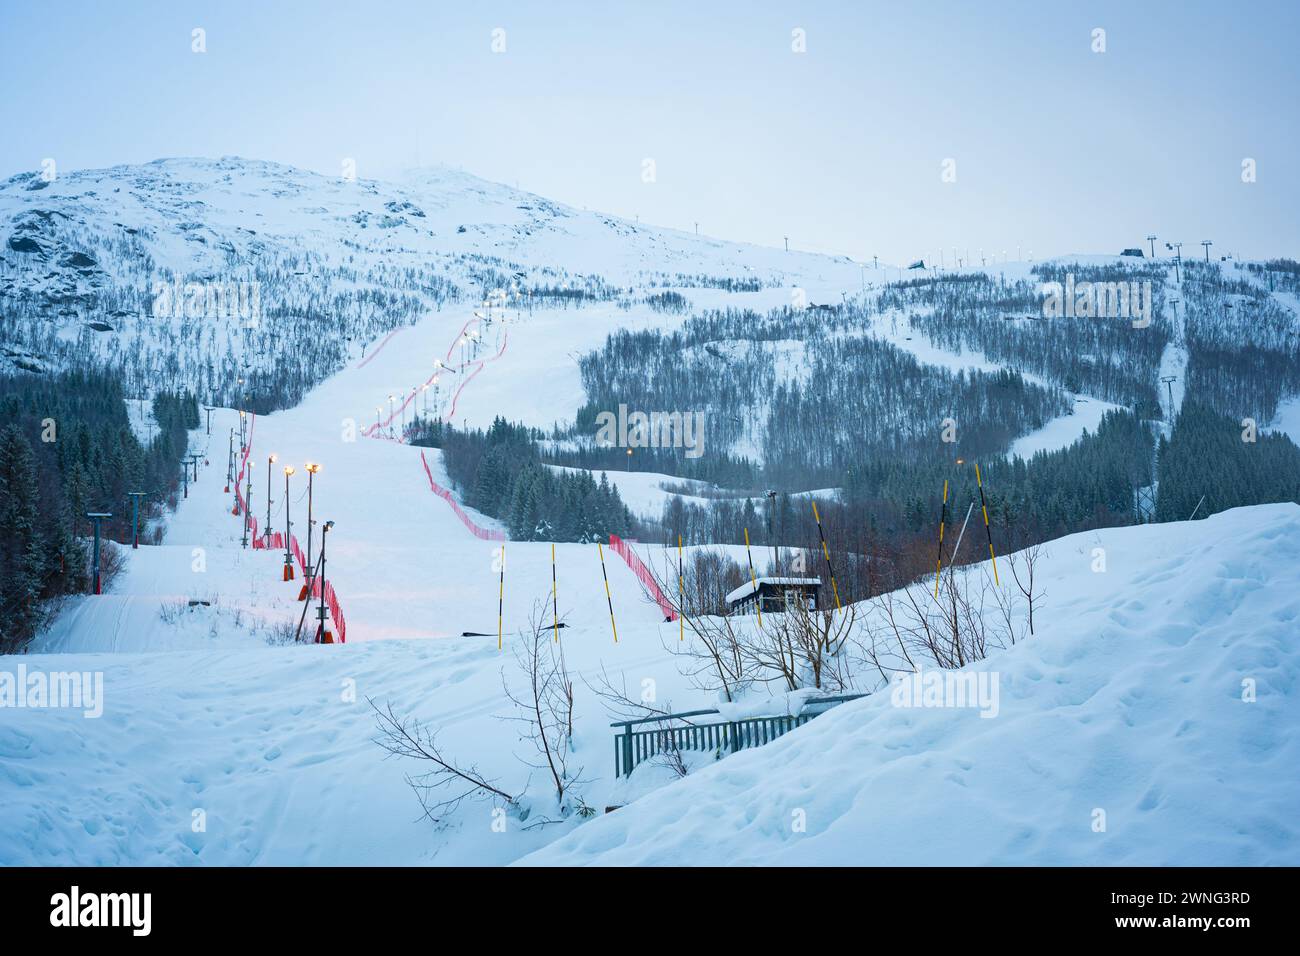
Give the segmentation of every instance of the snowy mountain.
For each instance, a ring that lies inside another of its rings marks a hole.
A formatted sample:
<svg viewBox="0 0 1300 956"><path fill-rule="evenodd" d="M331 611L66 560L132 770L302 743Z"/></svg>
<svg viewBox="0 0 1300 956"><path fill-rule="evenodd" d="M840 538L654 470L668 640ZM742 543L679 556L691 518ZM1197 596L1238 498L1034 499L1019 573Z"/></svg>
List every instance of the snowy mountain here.
<svg viewBox="0 0 1300 956"><path fill-rule="evenodd" d="M451 170L421 170L395 183L330 178L264 162L173 160L43 179L21 175L0 186L0 345L22 434L3 436L6 474L23 476L37 447L49 471L16 484L59 487L60 527L33 496L10 509L34 545L4 559L32 574L29 604L87 541L86 511L113 511L110 533L126 542L127 494L150 474L151 543L109 549L120 569L100 596L50 588L50 620L21 655L0 656L0 697L39 675L79 673L103 692L94 708L48 707L26 693L0 725L0 863L1015 862L1294 862L1295 737L1290 733L1298 505L1300 452L1283 433L1300 386L1293 263L1137 263L1113 255L908 271L702 238L577 210ZM713 708L723 720L799 714L809 695L865 693L754 752L651 761L615 779L611 720ZM824 613L798 624L799 661L786 667L792 618L719 616L728 590L791 561L822 580ZM889 681L920 661L951 674L999 674L996 714L894 707ZM428 765L384 752L384 713L437 736L437 746L479 783L446 804L407 783ZM1043 288L1077 280L1151 283L1148 316L1042 318ZM304 611L286 531L317 558L327 521L331 625L346 644L292 644ZM551 691L568 769L552 773L518 700L531 649L563 678ZM698 445L600 444L598 421L632 411L699 420ZM74 441L41 439L43 408L69 382L66 412ZM579 484L605 512L565 526ZM1041 544L1036 606L1020 583ZM935 581L935 529L943 522L945 576ZM182 483L170 479L184 453L198 460ZM980 560L996 548L1002 576Z"/></svg>

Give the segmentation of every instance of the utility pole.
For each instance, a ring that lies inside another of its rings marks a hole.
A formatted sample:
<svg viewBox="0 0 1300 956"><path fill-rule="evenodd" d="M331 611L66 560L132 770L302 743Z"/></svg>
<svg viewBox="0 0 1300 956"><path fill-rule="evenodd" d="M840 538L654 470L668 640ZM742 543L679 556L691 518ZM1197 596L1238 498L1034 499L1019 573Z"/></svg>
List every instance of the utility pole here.
<svg viewBox="0 0 1300 956"><path fill-rule="evenodd" d="M283 581L290 581L294 578L291 547L291 534L289 480L295 470L292 465L286 465L284 468L285 480L285 564L283 574Z"/></svg>
<svg viewBox="0 0 1300 956"><path fill-rule="evenodd" d="M255 463L250 459L246 464L247 473L246 478L245 503L244 516L244 527L242 543L242 547L248 547L251 518L252 501L251 496L251 481L253 468Z"/></svg>
<svg viewBox="0 0 1300 956"><path fill-rule="evenodd" d="M102 593L101 583L100 552L101 522L114 516L110 513L87 513L87 517L93 522L94 528L93 563L93 592L96 596Z"/></svg>
<svg viewBox="0 0 1300 956"><path fill-rule="evenodd" d="M1200 244L1204 247L1205 253L1205 260L1207 264L1210 262L1209 252L1209 248L1212 244L1212 241L1208 240L1203 240Z"/></svg>
<svg viewBox="0 0 1300 956"><path fill-rule="evenodd" d="M138 549L138 518L141 499L145 496L146 492L128 492L128 497L132 498L132 508L133 512L132 523L132 549Z"/></svg>
<svg viewBox="0 0 1300 956"><path fill-rule="evenodd" d="M779 552L774 533L774 513L776 504L777 494L776 490L769 490L765 493L769 504L768 524L769 538L773 553L773 574L779 576L780 572L779 557Z"/></svg>
<svg viewBox="0 0 1300 956"><path fill-rule="evenodd" d="M332 636L326 628L327 612L325 593L325 549L326 533L334 527L333 520L325 522L322 531L320 562L320 600L318 612L319 622L316 640L317 643L332 643Z"/></svg>
<svg viewBox="0 0 1300 956"><path fill-rule="evenodd" d="M1153 235L1149 235L1146 237L1150 245L1150 250L1151 258L1154 259L1155 258L1154 247L1154 242L1158 236Z"/></svg>
<svg viewBox="0 0 1300 956"><path fill-rule="evenodd" d="M308 537L305 568L305 597L309 601L314 571L314 567L312 559L313 531L313 493L314 475L320 471L321 467L319 463L308 462L305 467L308 473Z"/></svg>
<svg viewBox="0 0 1300 956"><path fill-rule="evenodd" d="M267 504L265 528L264 534L266 539L266 544L269 545L271 534L271 523L272 517L271 513L272 499L271 489L272 473L272 466L277 460L277 456L273 453L268 456L267 499Z"/></svg>

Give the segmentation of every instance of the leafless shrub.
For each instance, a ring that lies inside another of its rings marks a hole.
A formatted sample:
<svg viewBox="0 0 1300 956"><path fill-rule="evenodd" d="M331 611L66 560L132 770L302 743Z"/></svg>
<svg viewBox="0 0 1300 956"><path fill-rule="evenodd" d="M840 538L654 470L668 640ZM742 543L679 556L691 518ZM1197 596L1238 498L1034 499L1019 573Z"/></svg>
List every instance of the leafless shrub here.
<svg viewBox="0 0 1300 956"><path fill-rule="evenodd" d="M378 735L373 739L389 756L423 761L426 768L405 778L415 794L425 816L438 824L466 799L497 799L509 806L517 805L519 799L504 791L485 778L474 766L462 767L445 755L437 743L436 734L415 719L396 715L390 701L382 708L370 698L366 698L377 717Z"/></svg>
<svg viewBox="0 0 1300 956"><path fill-rule="evenodd" d="M550 778L557 806L567 813L566 794L579 780L581 768L574 770L569 765L573 741L574 682L567 669L562 642L553 639L552 626L547 622L546 601L536 601L530 613L528 628L519 634L520 640L514 643L514 659L523 676L522 686L516 690L503 672L502 679L506 697L514 706L517 715L505 719L522 726L522 738L530 742L536 752L537 762L525 761L529 766L546 772Z"/></svg>

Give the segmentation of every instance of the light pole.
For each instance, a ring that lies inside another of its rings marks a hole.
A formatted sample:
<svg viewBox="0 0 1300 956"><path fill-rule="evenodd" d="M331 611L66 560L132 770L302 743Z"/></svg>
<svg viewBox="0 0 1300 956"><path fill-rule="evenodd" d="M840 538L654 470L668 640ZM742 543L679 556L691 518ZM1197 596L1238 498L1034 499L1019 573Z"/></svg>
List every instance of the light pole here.
<svg viewBox="0 0 1300 956"><path fill-rule="evenodd" d="M287 465L283 468L285 476L285 563L283 573L283 581L291 581L294 577L291 547L290 498L289 493L289 479L295 470L292 465Z"/></svg>
<svg viewBox="0 0 1300 956"><path fill-rule="evenodd" d="M326 629L327 611L325 593L325 557L326 535L334 526L335 522L330 520L323 525L322 531L320 561L320 601L318 611L319 622L316 643L333 643L332 634Z"/></svg>
<svg viewBox="0 0 1300 956"><path fill-rule="evenodd" d="M267 497L267 507L264 535L266 539L265 545L269 545L271 534L271 509L272 503L271 488L273 464L277 461L277 456L273 453L268 456Z"/></svg>
<svg viewBox="0 0 1300 956"><path fill-rule="evenodd" d="M389 415L388 420L390 437L392 434L392 430L391 423L394 416L394 411L393 404L395 400L395 396L391 394L388 396L389 408Z"/></svg>
<svg viewBox="0 0 1300 956"><path fill-rule="evenodd" d="M780 575L779 562L779 553L774 533L774 513L776 504L777 494L776 490L768 490L766 493L769 503L768 523L769 539L773 552L774 561L773 564L773 575Z"/></svg>
<svg viewBox="0 0 1300 956"><path fill-rule="evenodd" d="M247 548L250 529L252 504L251 493L251 485L252 473L255 462L249 459L246 463L247 472L246 478L244 521L244 528L242 546Z"/></svg>
<svg viewBox="0 0 1300 956"><path fill-rule="evenodd" d="M308 537L305 568L305 581L303 587L303 599L309 599L314 573L314 566L312 560L313 528L312 512L313 508L313 484L314 476L321 468L321 464L308 462L305 467L308 474Z"/></svg>
<svg viewBox="0 0 1300 956"><path fill-rule="evenodd" d="M93 569L93 593L97 595L101 594L100 551L101 521L114 517L111 513L87 513L87 517L92 521L94 526Z"/></svg>
<svg viewBox="0 0 1300 956"><path fill-rule="evenodd" d="M225 493L229 493L231 484L233 480L234 442L234 428L230 428L228 451L228 464Z"/></svg>
<svg viewBox="0 0 1300 956"><path fill-rule="evenodd" d="M141 499L145 496L146 492L128 492L128 497L132 498L132 508L133 512L132 523L133 536L132 537L132 549L138 549L138 518Z"/></svg>

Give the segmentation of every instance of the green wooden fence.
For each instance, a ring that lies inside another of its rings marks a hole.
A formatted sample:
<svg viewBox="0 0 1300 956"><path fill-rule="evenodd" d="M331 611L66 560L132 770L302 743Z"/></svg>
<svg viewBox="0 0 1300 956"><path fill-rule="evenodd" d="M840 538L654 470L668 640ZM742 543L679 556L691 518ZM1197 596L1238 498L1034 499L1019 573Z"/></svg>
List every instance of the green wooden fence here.
<svg viewBox="0 0 1300 956"><path fill-rule="evenodd" d="M832 705L866 696L861 693L806 700L800 714L745 718L731 721L698 721L693 719L721 713L714 708L612 723L610 727L622 729L615 737L615 776L629 775L637 765L657 755L677 751L710 751L723 754L766 744L818 716L824 709L807 710L821 705Z"/></svg>

